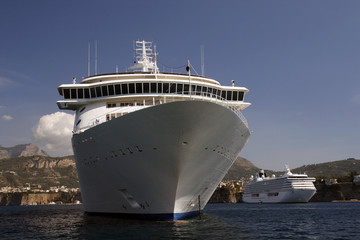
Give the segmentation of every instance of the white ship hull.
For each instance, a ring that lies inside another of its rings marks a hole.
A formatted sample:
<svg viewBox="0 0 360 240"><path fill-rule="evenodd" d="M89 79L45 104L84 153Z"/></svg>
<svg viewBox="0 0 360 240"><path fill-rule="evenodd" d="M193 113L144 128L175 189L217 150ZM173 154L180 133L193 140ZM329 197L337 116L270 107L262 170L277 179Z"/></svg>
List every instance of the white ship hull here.
<svg viewBox="0 0 360 240"><path fill-rule="evenodd" d="M259 196L254 197L252 194L244 194L243 197L243 201L247 203L305 203L309 201L316 192L316 190L314 189L294 189L292 190L280 191L277 196L268 196L268 193L260 193Z"/></svg>
<svg viewBox="0 0 360 240"><path fill-rule="evenodd" d="M143 218L170 220L182 219L198 213L199 209L203 209L219 183L227 172L246 143L250 135L248 128L244 122L232 111L225 107L210 102L200 101L182 101L158 105L141 110L113 119L73 136L72 140L85 211L91 213L112 213Z"/></svg>

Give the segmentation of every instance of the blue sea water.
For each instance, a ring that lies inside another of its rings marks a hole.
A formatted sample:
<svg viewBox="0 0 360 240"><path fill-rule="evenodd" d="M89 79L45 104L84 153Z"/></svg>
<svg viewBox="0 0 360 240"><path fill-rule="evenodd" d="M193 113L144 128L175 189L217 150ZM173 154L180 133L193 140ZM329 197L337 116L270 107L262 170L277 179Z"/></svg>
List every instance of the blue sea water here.
<svg viewBox="0 0 360 240"><path fill-rule="evenodd" d="M20 206L12 207L0 207L0 239L360 239L360 203L308 203L306 204L208 204L201 219L197 218L184 221L143 221L122 219L111 217L86 215L83 211L81 205Z"/></svg>

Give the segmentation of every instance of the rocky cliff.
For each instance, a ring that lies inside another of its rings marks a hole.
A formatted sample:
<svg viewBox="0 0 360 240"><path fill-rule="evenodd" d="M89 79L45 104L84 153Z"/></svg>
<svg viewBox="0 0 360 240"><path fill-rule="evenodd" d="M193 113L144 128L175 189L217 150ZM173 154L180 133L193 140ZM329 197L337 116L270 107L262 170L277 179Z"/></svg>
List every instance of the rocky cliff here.
<svg viewBox="0 0 360 240"><path fill-rule="evenodd" d="M0 145L0 159L12 158L19 157L38 156L48 156L48 154L39 147L35 145L31 144L23 144L19 145L15 145L17 146L7 148Z"/></svg>
<svg viewBox="0 0 360 240"><path fill-rule="evenodd" d="M8 186L13 187L22 187L27 183L32 184L41 185L42 189L48 189L53 186L61 186L63 185L71 188L75 188L79 187L75 161L73 156L55 158L43 156L31 156L27 157L21 157L1 159L0 162L0 187L4 187Z"/></svg>
<svg viewBox="0 0 360 240"><path fill-rule="evenodd" d="M9 206L32 205L37 205L48 204L52 202L70 203L74 203L77 201L81 201L81 194L79 193L68 192L48 193L22 193L0 193L0 206Z"/></svg>

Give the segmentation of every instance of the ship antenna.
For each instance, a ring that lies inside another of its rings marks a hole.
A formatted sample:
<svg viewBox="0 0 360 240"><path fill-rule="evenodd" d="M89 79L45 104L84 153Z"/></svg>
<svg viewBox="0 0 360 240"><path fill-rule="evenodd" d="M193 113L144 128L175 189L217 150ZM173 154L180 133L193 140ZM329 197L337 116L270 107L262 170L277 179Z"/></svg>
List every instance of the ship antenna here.
<svg viewBox="0 0 360 240"><path fill-rule="evenodd" d="M95 75L97 75L97 39L95 42Z"/></svg>
<svg viewBox="0 0 360 240"><path fill-rule="evenodd" d="M90 76L90 42L88 42L88 76Z"/></svg>
<svg viewBox="0 0 360 240"><path fill-rule="evenodd" d="M204 63L204 46L202 45L200 46L201 50L201 75L204 76L205 76Z"/></svg>
<svg viewBox="0 0 360 240"><path fill-rule="evenodd" d="M188 61L186 69L187 73L188 71L189 79L189 93L191 99L191 90L192 92L191 87L191 71L190 66L190 62L188 59Z"/></svg>
<svg viewBox="0 0 360 240"><path fill-rule="evenodd" d="M157 72L158 74L157 70L158 72L157 63L157 56L156 49L156 45L154 45L154 69L155 79L157 79Z"/></svg>

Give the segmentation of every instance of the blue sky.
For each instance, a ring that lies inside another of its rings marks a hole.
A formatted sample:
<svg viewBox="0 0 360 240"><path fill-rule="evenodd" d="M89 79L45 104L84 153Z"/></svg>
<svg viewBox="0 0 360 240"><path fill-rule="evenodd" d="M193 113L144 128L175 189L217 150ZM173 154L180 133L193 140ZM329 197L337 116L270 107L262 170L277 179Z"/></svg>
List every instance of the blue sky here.
<svg viewBox="0 0 360 240"><path fill-rule="evenodd" d="M59 138L64 133L53 130L65 121L51 121L51 116L59 116L56 101L60 99L56 87L63 83L71 83L73 75L79 79L87 75L88 42L91 42L93 60L95 40L98 47L98 73L114 72L117 64L121 72L133 63L133 41L138 39L152 40L156 44L160 62L169 66L184 66L188 58L197 71L201 73L200 46L205 46L205 74L225 85L230 85L233 79L237 85L246 87L250 90L245 99L253 104L243 112L249 123L252 135L241 155L259 167L267 169L282 170L286 164L293 168L307 164L339 160L351 157L360 158L360 1L305 0L299 1L276 0L224 1L36 1L1 0L0 7L0 145L7 147L32 142L41 146L54 156L68 154L68 147L59 143L66 140ZM53 132L47 137L39 137L37 130L41 122L52 123L48 130ZM94 69L92 60L92 74Z"/></svg>

